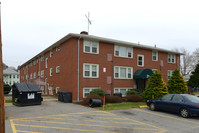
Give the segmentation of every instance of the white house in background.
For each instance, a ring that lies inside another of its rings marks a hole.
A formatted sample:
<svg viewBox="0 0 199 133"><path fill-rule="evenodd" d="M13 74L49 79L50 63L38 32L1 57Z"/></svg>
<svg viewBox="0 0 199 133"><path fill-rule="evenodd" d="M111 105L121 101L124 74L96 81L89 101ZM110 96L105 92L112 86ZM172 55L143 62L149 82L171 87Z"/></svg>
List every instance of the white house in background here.
<svg viewBox="0 0 199 133"><path fill-rule="evenodd" d="M187 81L191 78L189 77L193 74L188 74L184 76L183 77L185 81Z"/></svg>
<svg viewBox="0 0 199 133"><path fill-rule="evenodd" d="M19 72L15 70L11 67L9 67L3 70L3 80L5 84L13 85L15 83L19 83L20 81L20 72Z"/></svg>

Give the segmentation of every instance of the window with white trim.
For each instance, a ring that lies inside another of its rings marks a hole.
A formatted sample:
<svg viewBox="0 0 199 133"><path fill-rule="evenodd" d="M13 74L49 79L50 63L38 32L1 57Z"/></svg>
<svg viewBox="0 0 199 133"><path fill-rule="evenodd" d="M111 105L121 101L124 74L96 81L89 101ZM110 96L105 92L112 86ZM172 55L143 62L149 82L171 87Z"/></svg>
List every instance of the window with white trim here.
<svg viewBox="0 0 199 133"><path fill-rule="evenodd" d="M119 57L123 57L132 58L133 56L133 48L131 47L127 47L123 46L115 45L115 50L114 55Z"/></svg>
<svg viewBox="0 0 199 133"><path fill-rule="evenodd" d="M152 69L153 74L154 73L158 71L158 69Z"/></svg>
<svg viewBox="0 0 199 133"><path fill-rule="evenodd" d="M168 70L168 75L167 73L168 79L172 76L173 70Z"/></svg>
<svg viewBox="0 0 199 133"><path fill-rule="evenodd" d="M41 89L42 94L44 94L44 86L40 86L40 91Z"/></svg>
<svg viewBox="0 0 199 133"><path fill-rule="evenodd" d="M41 61L44 61L44 55L41 56Z"/></svg>
<svg viewBox="0 0 199 133"><path fill-rule="evenodd" d="M176 63L176 55L174 54L168 54L168 63Z"/></svg>
<svg viewBox="0 0 199 133"><path fill-rule="evenodd" d="M34 72L34 76L33 76L35 80L36 78L36 72Z"/></svg>
<svg viewBox="0 0 199 133"><path fill-rule="evenodd" d="M45 67L48 68L48 58L46 58Z"/></svg>
<svg viewBox="0 0 199 133"><path fill-rule="evenodd" d="M99 42L94 41L84 40L84 52L87 53L98 54L99 52Z"/></svg>
<svg viewBox="0 0 199 133"><path fill-rule="evenodd" d="M120 87L122 88L114 88L114 93L122 93L122 96L126 96L126 92L134 88L126 88Z"/></svg>
<svg viewBox="0 0 199 133"><path fill-rule="evenodd" d="M60 46L57 46L56 48L56 52L60 51Z"/></svg>
<svg viewBox="0 0 199 133"><path fill-rule="evenodd" d="M56 87L56 95L60 89L60 87Z"/></svg>
<svg viewBox="0 0 199 133"><path fill-rule="evenodd" d="M85 98L89 95L92 90L97 89L101 89L98 87L85 87L87 88L83 88L83 98Z"/></svg>
<svg viewBox="0 0 199 133"><path fill-rule="evenodd" d="M133 68L131 67L115 66L114 69L114 78L117 79L132 79L133 77Z"/></svg>
<svg viewBox="0 0 199 133"><path fill-rule="evenodd" d="M152 51L152 61L158 61L158 52L156 51Z"/></svg>
<svg viewBox="0 0 199 133"><path fill-rule="evenodd" d="M38 71L38 78L40 75L40 71Z"/></svg>
<svg viewBox="0 0 199 133"><path fill-rule="evenodd" d="M137 58L137 65L141 67L145 66L144 65L144 55L138 55Z"/></svg>
<svg viewBox="0 0 199 133"><path fill-rule="evenodd" d="M83 77L88 78L98 78L99 76L99 65L97 64L92 64L84 63L83 65L83 69L84 73L83 71Z"/></svg>
<svg viewBox="0 0 199 133"><path fill-rule="evenodd" d="M34 59L33 64L36 65L36 60L35 61Z"/></svg>
<svg viewBox="0 0 199 133"><path fill-rule="evenodd" d="M56 66L56 73L60 73L60 66Z"/></svg>
<svg viewBox="0 0 199 133"><path fill-rule="evenodd" d="M53 55L53 51L51 49L50 51L50 57L54 56Z"/></svg>
<svg viewBox="0 0 199 133"><path fill-rule="evenodd" d="M44 76L44 70L42 70L41 73L41 78L45 77Z"/></svg>
<svg viewBox="0 0 199 133"><path fill-rule="evenodd" d="M52 73L53 68L50 68L50 76L52 76L53 72Z"/></svg>
<svg viewBox="0 0 199 133"><path fill-rule="evenodd" d="M32 79L32 72L30 75L30 79Z"/></svg>

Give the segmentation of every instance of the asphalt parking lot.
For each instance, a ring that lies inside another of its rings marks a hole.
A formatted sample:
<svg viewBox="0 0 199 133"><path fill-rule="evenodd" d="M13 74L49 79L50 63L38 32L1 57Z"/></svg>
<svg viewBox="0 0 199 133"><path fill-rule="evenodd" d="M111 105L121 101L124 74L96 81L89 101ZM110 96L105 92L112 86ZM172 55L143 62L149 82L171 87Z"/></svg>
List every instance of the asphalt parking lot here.
<svg viewBox="0 0 199 133"><path fill-rule="evenodd" d="M43 105L33 106L19 107L11 105L7 105L5 109L7 118L6 123L6 133L69 133L73 133L88 132L93 133L97 132L110 133L165 133L163 132L172 133L197 133L199 130L199 117L189 118L190 119L181 118L179 115L162 112L156 111L151 111L146 108L138 108L125 110L107 111L100 111L90 108L75 104L58 102L56 99L52 100L45 101L41 104Z"/></svg>

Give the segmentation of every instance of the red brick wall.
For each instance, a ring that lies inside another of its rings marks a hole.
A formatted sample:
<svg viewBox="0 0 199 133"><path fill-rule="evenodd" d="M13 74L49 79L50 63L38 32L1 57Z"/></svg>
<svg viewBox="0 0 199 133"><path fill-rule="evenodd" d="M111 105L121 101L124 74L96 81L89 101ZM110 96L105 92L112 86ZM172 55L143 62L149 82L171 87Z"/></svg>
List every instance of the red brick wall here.
<svg viewBox="0 0 199 133"><path fill-rule="evenodd" d="M176 64L168 63L168 53L158 51L158 61L152 61L152 50L143 49L139 48L133 48L133 58L129 58L115 57L114 54L114 44L102 42L99 42L99 54L91 54L83 52L83 39L80 39L80 85L79 83L80 89L80 93L79 95L81 100L83 96L83 87L99 87L107 92L111 92L111 84L107 84L107 76L114 76L114 66L120 66L133 67L133 74L139 69L147 68L152 69L157 69L162 73L164 81L167 82L167 70L173 70L177 68L177 55L176 58ZM68 91L72 93L73 100L77 100L77 56L78 42L78 38L72 38L60 45L60 51L56 52L55 48L53 48L53 55L54 56L50 57L50 51L44 54L44 61L42 61L40 66L40 70L45 70L44 74L44 78L41 78L41 81L45 82L45 78L49 79L48 80L49 86L52 86L54 89L54 95L55 93L55 88L60 86L60 90ZM99 64L99 78L83 78L83 63ZM135 79L113 79L113 85L112 90L113 92L115 87L125 87L132 88L135 83ZM144 55L144 67L137 67L137 57L138 53ZM39 66L38 62L36 65L28 68L28 74L36 72L38 74ZM107 54L112 54L113 61L107 61ZM23 68L21 68L20 75L25 78L27 77L24 74ZM60 73L56 73L56 66L60 66ZM50 68L53 68L53 76L49 76ZM45 68L45 61L48 57L48 68ZM160 63L163 59L163 66L160 70ZM33 79L28 81L31 82L35 82L35 79ZM21 82L28 82L26 81L21 78ZM103 68L106 68L106 72L103 72ZM26 69L26 66L23 67ZM38 81L38 75L37 79Z"/></svg>

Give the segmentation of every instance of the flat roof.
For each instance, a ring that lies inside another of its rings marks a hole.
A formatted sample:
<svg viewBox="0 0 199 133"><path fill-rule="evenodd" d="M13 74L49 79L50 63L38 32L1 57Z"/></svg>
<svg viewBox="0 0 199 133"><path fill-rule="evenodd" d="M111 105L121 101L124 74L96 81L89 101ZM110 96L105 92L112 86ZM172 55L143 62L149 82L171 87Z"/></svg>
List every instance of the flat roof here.
<svg viewBox="0 0 199 133"><path fill-rule="evenodd" d="M83 34L69 33L69 34L65 36L47 48L29 60L20 66L20 68L27 64L28 63L29 63L37 58L41 56L48 51L57 46L61 44L69 39L73 37L84 39L100 41L111 43L123 45L130 46L138 48L153 50L164 52L175 54L183 55L183 53L178 52L170 50L150 46L137 43L135 43L124 41L113 39L102 37L91 35Z"/></svg>

